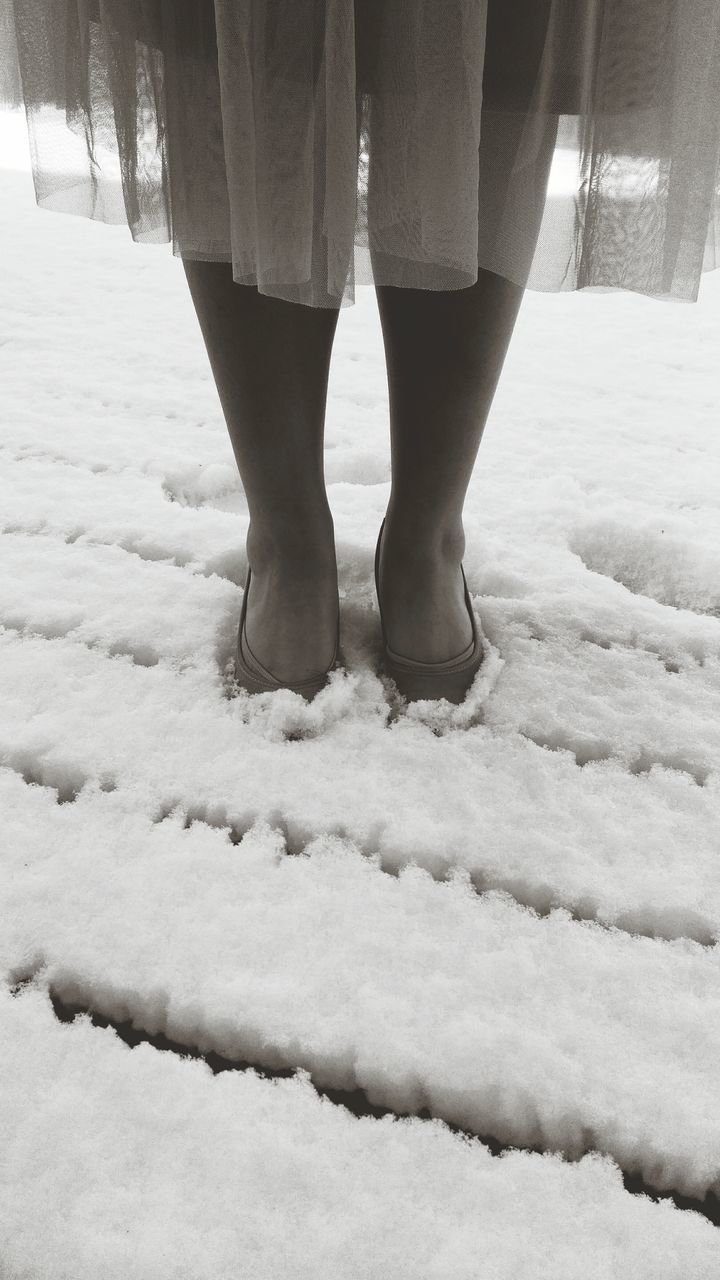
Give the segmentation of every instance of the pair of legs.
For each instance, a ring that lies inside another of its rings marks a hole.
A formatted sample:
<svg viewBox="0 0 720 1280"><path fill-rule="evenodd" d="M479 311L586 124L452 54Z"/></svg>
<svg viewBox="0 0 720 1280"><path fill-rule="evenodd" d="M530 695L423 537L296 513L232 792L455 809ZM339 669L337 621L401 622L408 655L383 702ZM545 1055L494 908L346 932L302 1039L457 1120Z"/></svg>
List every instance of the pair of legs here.
<svg viewBox="0 0 720 1280"><path fill-rule="evenodd" d="M185 271L205 341L249 507L248 558L253 575L246 620L249 647L280 680L298 680L322 671L331 662L337 623L337 573L332 520L323 477L323 438L330 359L339 310L310 307L259 294L256 287L234 284L230 264L184 260ZM474 286L446 292L376 286L389 384L392 482L381 555L382 610L390 647L400 655L426 662L440 662L461 652L472 638L460 567L465 545L462 514L469 481L522 299L523 287L500 275L482 269ZM533 91L541 71L551 7L548 0L489 0L478 190L482 254L510 243L531 259L545 201L546 180L555 145L557 120L533 107ZM359 5L360 28L370 38L369 9Z"/></svg>
<svg viewBox="0 0 720 1280"><path fill-rule="evenodd" d="M332 521L323 476L323 437L331 351L339 309L318 309L259 294L256 287L234 284L230 263L183 261L249 507L248 558L253 575L246 619L249 646L279 679L300 679L322 670L332 660L337 615L337 571ZM465 496L524 290L500 276L481 270L477 284L462 290L441 292L380 286L376 287L387 363L390 409L392 481L382 548L382 605L390 646L398 653L427 662L441 661L460 652L472 638L460 570L465 544L462 517Z"/></svg>

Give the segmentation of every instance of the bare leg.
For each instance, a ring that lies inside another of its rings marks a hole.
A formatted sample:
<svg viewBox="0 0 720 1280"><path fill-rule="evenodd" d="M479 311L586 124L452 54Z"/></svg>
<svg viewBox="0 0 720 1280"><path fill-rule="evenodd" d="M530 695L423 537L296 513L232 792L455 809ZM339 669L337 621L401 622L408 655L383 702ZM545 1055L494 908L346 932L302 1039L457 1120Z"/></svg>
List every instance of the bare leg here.
<svg viewBox="0 0 720 1280"><path fill-rule="evenodd" d="M255 286L235 284L229 263L182 260L211 365L251 515L246 545L252 576L247 615L248 642L263 664L280 680L301 679L321 671L332 660L337 624L337 575L333 522L326 494L323 467L323 438L331 351L339 312L332 308L313 308L260 294Z"/></svg>

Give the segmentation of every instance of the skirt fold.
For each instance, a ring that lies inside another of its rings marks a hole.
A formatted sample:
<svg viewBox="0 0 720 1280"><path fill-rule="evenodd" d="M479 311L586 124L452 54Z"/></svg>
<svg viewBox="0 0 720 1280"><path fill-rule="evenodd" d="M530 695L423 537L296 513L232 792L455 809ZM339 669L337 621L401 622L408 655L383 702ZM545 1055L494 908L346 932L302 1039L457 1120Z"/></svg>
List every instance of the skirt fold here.
<svg viewBox="0 0 720 1280"><path fill-rule="evenodd" d="M292 0L0 0L0 104L25 108L36 198L41 207L128 226L135 241L171 244L177 256L230 262L236 282L312 307L352 304L358 283L430 289L468 288L487 269L534 290L625 289L664 299L694 301L704 272L720 266L720 5L717 0Z"/></svg>

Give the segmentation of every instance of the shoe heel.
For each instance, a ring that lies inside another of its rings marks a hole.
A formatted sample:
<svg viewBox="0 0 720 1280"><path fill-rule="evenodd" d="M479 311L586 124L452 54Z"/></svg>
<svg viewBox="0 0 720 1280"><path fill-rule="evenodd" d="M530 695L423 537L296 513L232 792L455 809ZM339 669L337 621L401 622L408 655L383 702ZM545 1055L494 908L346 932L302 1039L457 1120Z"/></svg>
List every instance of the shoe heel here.
<svg viewBox="0 0 720 1280"><path fill-rule="evenodd" d="M248 566L241 611L235 655L235 678L236 684L251 694L270 692L285 688L297 693L310 702L327 684L331 673L338 665L340 638L340 617L338 596L338 614L336 636L333 658L328 668L323 672L300 681L279 681L269 670L263 666L250 649L245 631L248 595L252 569Z"/></svg>
<svg viewBox="0 0 720 1280"><path fill-rule="evenodd" d="M445 699L455 705L463 702L484 659L484 647L478 631L464 570L461 564L464 587L465 602L471 622L472 638L466 649L460 654L444 662L434 663L425 663L396 654L389 648L380 603L379 570L381 540L385 522L383 518L376 545L374 569L383 645L383 663L386 674L393 679L400 695L408 701Z"/></svg>

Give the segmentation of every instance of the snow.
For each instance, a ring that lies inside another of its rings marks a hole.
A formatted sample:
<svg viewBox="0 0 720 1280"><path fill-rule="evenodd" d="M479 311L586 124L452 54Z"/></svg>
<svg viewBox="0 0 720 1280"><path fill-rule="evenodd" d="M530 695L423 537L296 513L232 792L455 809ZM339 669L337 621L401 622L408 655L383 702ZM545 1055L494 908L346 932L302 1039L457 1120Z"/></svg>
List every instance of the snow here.
<svg viewBox="0 0 720 1280"><path fill-rule="evenodd" d="M0 625L0 916L0 1177L3 1181L2 1274L43 1278L179 1276L574 1277L718 1280L717 1230L699 1214L627 1192L619 1171L640 1173L648 1187L701 1198L720 1189L719 1005L720 443L716 430L720 276L706 275L693 308L619 294L526 295L466 504L466 574L489 654L465 705L400 703L381 675L372 558L390 487L387 388L374 291L365 287L340 315L329 387L325 468L337 539L345 668L310 706L288 691L252 698L234 691L229 673L245 573L246 506L182 269L167 246L134 246L127 231L36 209L17 112L0 132L0 228L5 254L0 322ZM272 1081L245 1069L213 1077L206 1065L142 1044L132 1050L85 1017L63 1026L54 1016L50 995L187 1046L300 1076ZM356 1117L313 1087L356 1088L405 1119ZM490 1154L487 1140L559 1154Z"/></svg>
<svg viewBox="0 0 720 1280"><path fill-rule="evenodd" d="M463 875L440 885L421 868L405 867L397 877L380 874L377 862L339 838L318 837L292 857L280 832L258 824L233 846L212 815L186 830L177 812L160 824L134 812L120 789L59 805L41 788L28 833L27 787L17 777L3 780L3 801L13 845L34 870L30 878L10 855L7 914L16 924L7 940L15 957L66 1003L87 1004L116 1022L127 1021L191 1047L271 1067L303 1066L320 1085L349 1090L361 1087L372 1102L404 1113L428 1106L434 1116L507 1143L542 1146L577 1156L592 1144L658 1187L701 1197L716 1184L720 1152L720 960L717 952L686 941L666 943L578 923L559 910L542 919L503 894L476 895ZM55 904L64 898L68 909L59 917Z"/></svg>
<svg viewBox="0 0 720 1280"><path fill-rule="evenodd" d="M2 1174L12 1165L26 1195L19 1209L17 1186L2 1185L7 1213L0 1228L5 1274L69 1280L101 1275L109 1280L160 1274L172 1280L235 1280L236 1276L313 1278L321 1274L351 1280L357 1277L514 1280L518 1275L576 1280L579 1265L591 1280L628 1274L641 1280L713 1280L717 1275L716 1230L698 1215L625 1193L618 1171L606 1157L590 1156L576 1164L516 1151L495 1159L480 1142L460 1140L438 1123L356 1116L317 1097L305 1077L268 1081L251 1072L212 1074L207 1066L141 1045L130 1052L110 1031L93 1028L86 1019L64 1027L53 1020L40 993L31 992L20 1000L0 994L4 1025L10 1033L0 1048L5 1087L0 1102L0 1119L6 1140Z"/></svg>

